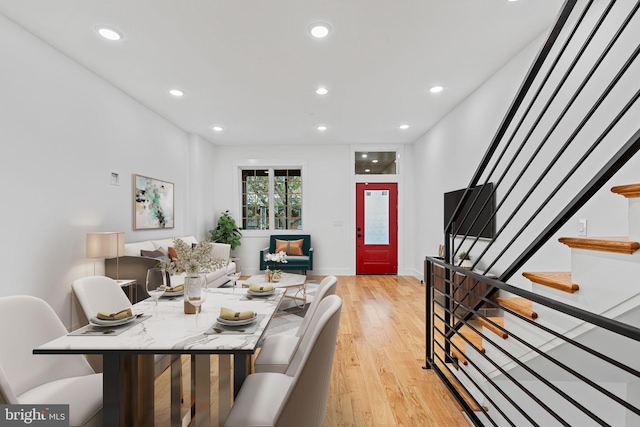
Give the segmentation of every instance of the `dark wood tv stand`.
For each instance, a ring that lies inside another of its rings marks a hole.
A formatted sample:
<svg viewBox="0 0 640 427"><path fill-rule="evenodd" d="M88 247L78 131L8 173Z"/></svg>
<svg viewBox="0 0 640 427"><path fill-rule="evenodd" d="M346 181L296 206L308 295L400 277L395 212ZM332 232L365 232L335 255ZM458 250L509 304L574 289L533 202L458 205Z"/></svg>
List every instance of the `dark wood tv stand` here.
<svg viewBox="0 0 640 427"><path fill-rule="evenodd" d="M462 304L467 307L474 307L478 302L483 301L481 297L476 295L485 295L491 286L486 283L461 274L455 273L452 281L456 284L451 286L453 300L458 302L462 301ZM445 282L445 269L441 266L437 265L433 265L434 272L433 281L434 288L440 291L440 292L434 290L434 298L440 302L444 302ZM469 310L459 305L455 310L456 315L462 317L466 315ZM492 309L497 307L484 301L480 309ZM495 303L498 294L496 291L489 299ZM425 278L430 272L426 271L427 265L425 260ZM493 276L487 276L491 278L496 278Z"/></svg>

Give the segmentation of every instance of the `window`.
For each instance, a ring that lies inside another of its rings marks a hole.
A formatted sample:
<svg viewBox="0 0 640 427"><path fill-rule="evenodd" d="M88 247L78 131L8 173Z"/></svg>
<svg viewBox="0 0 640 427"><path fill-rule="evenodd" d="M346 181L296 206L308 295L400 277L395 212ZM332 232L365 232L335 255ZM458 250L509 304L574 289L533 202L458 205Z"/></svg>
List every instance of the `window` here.
<svg viewBox="0 0 640 427"><path fill-rule="evenodd" d="M246 230L302 230L302 178L301 169L286 169L263 168L259 169L242 169L242 227Z"/></svg>
<svg viewBox="0 0 640 427"><path fill-rule="evenodd" d="M355 173L365 175L373 175L388 174L393 175L397 174L397 155L395 151L383 152L375 152L371 151L367 152L361 151L357 151L355 154Z"/></svg>

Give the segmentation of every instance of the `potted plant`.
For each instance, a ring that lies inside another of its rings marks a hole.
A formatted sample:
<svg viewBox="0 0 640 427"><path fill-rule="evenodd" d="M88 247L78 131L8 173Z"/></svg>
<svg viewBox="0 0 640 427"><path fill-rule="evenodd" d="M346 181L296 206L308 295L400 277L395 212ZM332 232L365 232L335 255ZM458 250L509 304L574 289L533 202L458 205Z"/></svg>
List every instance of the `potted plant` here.
<svg viewBox="0 0 640 427"><path fill-rule="evenodd" d="M235 219L230 216L228 209L222 213L219 219L216 228L209 231L211 236L211 241L221 243L229 244L232 250L241 245L241 239L242 235L240 231L241 229L236 224Z"/></svg>
<svg viewBox="0 0 640 427"><path fill-rule="evenodd" d="M471 261L471 257L468 252L463 252L458 253L458 258L459 258L461 262L460 267L464 269L471 270L473 265Z"/></svg>

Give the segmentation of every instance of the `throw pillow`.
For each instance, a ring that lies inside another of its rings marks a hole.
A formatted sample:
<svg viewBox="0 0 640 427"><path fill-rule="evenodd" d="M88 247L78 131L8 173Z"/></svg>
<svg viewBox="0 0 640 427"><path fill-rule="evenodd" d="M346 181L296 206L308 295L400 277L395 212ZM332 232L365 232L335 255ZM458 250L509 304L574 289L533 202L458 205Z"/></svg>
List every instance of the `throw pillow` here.
<svg viewBox="0 0 640 427"><path fill-rule="evenodd" d="M302 248L304 240L300 239L301 240L295 240L289 241L289 251L288 255L298 256L302 256L303 255Z"/></svg>
<svg viewBox="0 0 640 427"><path fill-rule="evenodd" d="M276 253L283 251L286 253L288 252L288 241L284 240L280 240L276 239L275 252Z"/></svg>
<svg viewBox="0 0 640 427"><path fill-rule="evenodd" d="M152 250L154 251L146 250L140 250L140 255L146 257L148 257L161 260L164 259L169 259L163 251L158 249L159 250Z"/></svg>
<svg viewBox="0 0 640 427"><path fill-rule="evenodd" d="M302 246L304 241L303 239L297 240L280 240L276 239L276 243L275 252L277 253L283 251L288 255L299 256L303 255Z"/></svg>
<svg viewBox="0 0 640 427"><path fill-rule="evenodd" d="M174 247L168 247L169 258L173 261L178 261L179 259L177 252Z"/></svg>

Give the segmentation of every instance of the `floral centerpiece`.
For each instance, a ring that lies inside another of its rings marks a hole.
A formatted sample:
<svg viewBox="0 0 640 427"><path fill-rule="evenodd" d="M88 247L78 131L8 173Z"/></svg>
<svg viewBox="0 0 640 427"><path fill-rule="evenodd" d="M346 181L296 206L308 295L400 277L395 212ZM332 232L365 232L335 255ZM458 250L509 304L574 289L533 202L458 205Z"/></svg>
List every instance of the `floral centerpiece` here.
<svg viewBox="0 0 640 427"><path fill-rule="evenodd" d="M276 282L280 280L282 273L282 271L277 267L281 264L287 263L287 255L285 251L281 251L276 253L267 253L265 256L265 261L268 262L273 263L276 268L270 272L268 264L266 273L267 281L272 281Z"/></svg>
<svg viewBox="0 0 640 427"><path fill-rule="evenodd" d="M172 274L180 274L185 273L189 276L208 273L214 270L226 267L229 260L211 258L212 243L208 241L204 240L191 247L181 239L176 238L172 241L178 258L164 260L160 262L158 267Z"/></svg>

